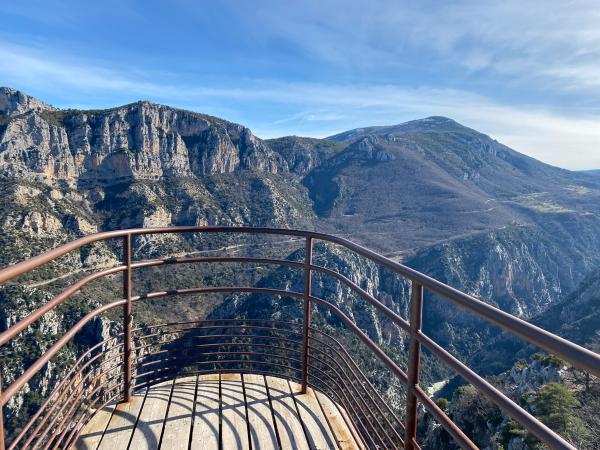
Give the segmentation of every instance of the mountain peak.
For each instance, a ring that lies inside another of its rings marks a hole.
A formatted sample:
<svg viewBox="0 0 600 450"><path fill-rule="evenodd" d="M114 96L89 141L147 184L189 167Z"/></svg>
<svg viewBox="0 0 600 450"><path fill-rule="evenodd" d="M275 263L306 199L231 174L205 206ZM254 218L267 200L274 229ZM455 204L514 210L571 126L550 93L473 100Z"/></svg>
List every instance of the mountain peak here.
<svg viewBox="0 0 600 450"><path fill-rule="evenodd" d="M443 116L431 116L424 118L401 123L396 125L367 127L354 129L328 137L327 139L342 142L352 141L370 135L381 135L393 133L403 133L423 131L445 131L468 130L468 129L454 120Z"/></svg>
<svg viewBox="0 0 600 450"><path fill-rule="evenodd" d="M32 110L53 110L56 109L16 89L8 87L0 87L0 112L11 114L20 114Z"/></svg>
<svg viewBox="0 0 600 450"><path fill-rule="evenodd" d="M412 121L413 122L419 122L438 123L457 123L456 121L450 118L443 116L430 116L425 118L419 119Z"/></svg>

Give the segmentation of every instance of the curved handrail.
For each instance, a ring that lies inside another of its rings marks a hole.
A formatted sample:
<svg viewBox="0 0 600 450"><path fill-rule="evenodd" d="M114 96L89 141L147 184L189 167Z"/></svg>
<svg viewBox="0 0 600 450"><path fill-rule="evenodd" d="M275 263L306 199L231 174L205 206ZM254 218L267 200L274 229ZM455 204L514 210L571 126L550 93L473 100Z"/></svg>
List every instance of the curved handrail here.
<svg viewBox="0 0 600 450"><path fill-rule="evenodd" d="M0 284L26 273L44 264L91 243L119 237L155 234L190 233L194 232L211 233L231 233L283 235L308 238L338 244L385 267L390 270L417 283L451 301L461 307L540 348L557 355L576 366L600 377L600 355L527 322L488 304L474 297L404 265L393 261L375 252L341 237L322 233L291 229L251 227L187 227L153 228L141 228L102 232L83 237L23 262L11 266L0 271ZM402 326L401 318L394 320Z"/></svg>
<svg viewBox="0 0 600 450"><path fill-rule="evenodd" d="M424 393L418 384L418 362L420 358L420 344L424 345L500 407L514 417L533 433L553 448L574 448L569 444L442 348L422 332L418 318L421 313L423 287L532 344L561 357L575 366L600 377L600 355L559 337L421 273L343 238L316 232L271 228L239 227L173 227L167 228L132 229L104 232L86 236L0 271L0 284L4 283L86 245L119 237L125 238L125 264L91 274L72 285L56 297L0 334L0 346L6 343L34 322L92 281L102 277L121 272L125 275L125 298L97 308L82 318L10 386L0 394L0 408L22 387L91 319L117 306L130 308L131 302L174 295L205 293L253 293L286 296L305 300L303 365L305 366L302 383L305 388L308 351L308 322L310 311L307 305L314 304L324 307L337 316L407 387L409 397L418 398L463 448L477 448ZM267 258L227 257L165 258L132 263L130 251L131 236L187 232L285 235L305 239L307 243L307 259L303 262ZM304 293L268 288L246 287L208 287L177 289L153 292L133 297L130 284L131 271L140 268L174 264L215 262L251 263L270 264L305 269ZM393 272L411 280L413 287L412 310L410 323L340 273L312 263L312 240L318 240L339 245L380 265ZM310 294L310 278L313 271L334 277L385 315L395 324L410 334L411 341L408 374L401 369L350 319L334 305ZM407 423L405 443L410 449L414 445L416 417L412 417L413 421ZM131 373L130 365L125 364L126 393ZM130 361L130 339L125 339L125 357ZM131 334L130 323L126 321L126 336Z"/></svg>

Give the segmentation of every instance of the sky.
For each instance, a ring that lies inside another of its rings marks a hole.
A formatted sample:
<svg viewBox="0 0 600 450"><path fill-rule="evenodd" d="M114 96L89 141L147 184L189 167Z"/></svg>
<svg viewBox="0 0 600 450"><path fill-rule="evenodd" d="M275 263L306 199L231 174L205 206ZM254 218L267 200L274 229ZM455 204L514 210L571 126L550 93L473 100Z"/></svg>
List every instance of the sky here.
<svg viewBox="0 0 600 450"><path fill-rule="evenodd" d="M60 108L107 108L143 99L218 116L250 127L257 136L264 138L292 135L323 137L357 127L394 124L434 115L446 116L486 134L515 149L553 165L571 169L600 169L600 0L409 1L395 0L267 0L153 1L108 0L98 1L0 1L0 85L16 88Z"/></svg>

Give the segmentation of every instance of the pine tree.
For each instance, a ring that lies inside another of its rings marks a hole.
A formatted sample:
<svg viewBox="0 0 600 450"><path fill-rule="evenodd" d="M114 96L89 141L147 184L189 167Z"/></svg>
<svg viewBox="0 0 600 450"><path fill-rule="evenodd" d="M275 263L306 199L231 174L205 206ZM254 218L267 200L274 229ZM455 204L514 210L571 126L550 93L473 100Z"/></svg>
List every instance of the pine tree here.
<svg viewBox="0 0 600 450"><path fill-rule="evenodd" d="M533 403L536 409L537 415L541 421L558 433L564 435L569 434L581 425L579 420L574 413L575 408L579 406L579 402L568 388L563 385L556 383L548 383L540 388L535 397Z"/></svg>

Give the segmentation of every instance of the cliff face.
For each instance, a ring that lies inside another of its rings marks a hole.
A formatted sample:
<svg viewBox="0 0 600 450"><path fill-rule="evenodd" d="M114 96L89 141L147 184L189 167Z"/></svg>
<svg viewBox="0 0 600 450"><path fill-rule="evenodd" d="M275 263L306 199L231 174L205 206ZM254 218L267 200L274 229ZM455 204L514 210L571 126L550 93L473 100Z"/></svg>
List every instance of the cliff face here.
<svg viewBox="0 0 600 450"><path fill-rule="evenodd" d="M596 450L600 444L600 436L597 432L600 422L597 412L600 402L600 384L596 378L586 378L585 374L574 369L557 358L537 353L519 361L507 371L489 380L496 387L526 410L562 436L576 448L583 450ZM461 429L466 432L479 448L486 450L538 450L547 448L517 422L482 395L473 387L467 384L460 387L448 398L446 412ZM420 419L422 439L421 445L423 449L432 450L443 449L454 450L459 448L445 431L427 414L423 414ZM551 390L552 395L545 394Z"/></svg>
<svg viewBox="0 0 600 450"><path fill-rule="evenodd" d="M573 319L576 306L553 309L586 275L600 265L600 177L550 167L518 153L483 135L444 118L429 118L397 126L354 130L327 140L290 137L261 141L246 128L214 117L145 102L104 110L87 111L59 110L12 89L1 88L0 97L0 266L12 264L85 234L118 228L184 225L246 225L312 229L344 235L526 319L548 311L546 326ZM0 331L92 268L111 266L121 259L119 243L91 246L18 282L30 285L22 290L0 292L3 297ZM486 346L498 333L467 313L427 295L424 316L426 332L466 360ZM318 247L317 263L341 272L403 316L408 316L409 283L362 259L333 247ZM336 304L376 341L402 362L406 352L404 335L362 300L329 277L315 276L314 293ZM240 256L241 247L256 257L256 247L237 246L233 239L211 240L192 235L149 237L135 241L135 258L203 253L217 247ZM213 314L226 316L300 318L298 304L255 296L246 303L230 297ZM55 337L78 314L120 295L117 279L97 289L82 293L77 308L49 318L41 332L51 327ZM183 274L167 272L162 278L155 273L135 281L140 290L203 285L205 281L225 284L221 272L200 274L197 265ZM264 286L302 290L302 273L262 267L249 280ZM508 343L502 356L473 361L473 367L497 373L515 360ZM302 258L302 253L263 244L266 256ZM150 301L143 312L149 321L171 309ZM61 376L51 369L30 387L32 393ZM4 378L10 380L31 361L15 358ZM35 331L16 344L31 340L39 353L47 344ZM585 334L596 317L591 311L595 298L589 293L589 313L581 323ZM200 302L184 303L191 318L204 317ZM438 366L423 371L433 382L447 376ZM327 315L323 325L343 333L340 322ZM10 412L36 402L23 396ZM386 390L385 371L372 380ZM590 281L590 293L599 284ZM228 273L239 277L243 271Z"/></svg>
<svg viewBox="0 0 600 450"><path fill-rule="evenodd" d="M596 269L587 276L577 289L560 302L554 304L534 319L535 323L581 345L587 345L600 351L600 269Z"/></svg>
<svg viewBox="0 0 600 450"><path fill-rule="evenodd" d="M3 129L0 144L0 173L4 176L53 184L63 182L70 186L103 185L138 179L158 179L162 177L199 177L245 170L273 174L286 168L285 162L247 128L212 117L145 102L140 102L109 110L95 111L56 110L10 89L2 89L0 93Z"/></svg>
<svg viewBox="0 0 600 450"><path fill-rule="evenodd" d="M0 87L0 110L4 114L20 114L34 110L54 110L56 109L20 91L10 88L4 87Z"/></svg>
<svg viewBox="0 0 600 450"><path fill-rule="evenodd" d="M314 249L315 254L314 263L342 274L368 293L377 297L381 302L401 315L406 317L408 306L409 284L397 277L392 276L372 262L337 246L326 244L317 244ZM313 276L313 295L323 299L338 307L375 341L382 345L403 345L405 338L400 328L394 325L365 300L343 284L328 275L316 273ZM252 295L246 302L239 302L235 296L228 299L212 314L216 317L223 318L232 316L240 318L262 319L269 318L280 320L297 320L301 315L301 301L281 301L274 296ZM289 267L283 267L269 272L258 282L259 286L299 292L303 292L303 273ZM320 314L314 314L314 321L322 321L324 317L339 326L340 322L331 314L322 309ZM302 261L304 257L304 250L298 250L289 255L287 259Z"/></svg>
<svg viewBox="0 0 600 450"><path fill-rule="evenodd" d="M120 331L120 326L101 316L94 319L64 348L13 397L4 408L6 429L8 438L28 420L28 411L35 410L59 382L63 380L67 369L73 365L81 353L81 349L86 349ZM0 361L2 361L2 378L5 387L15 381L35 360L41 356L85 314L88 307L101 305L98 301L90 301L91 305L84 303L70 302L50 312L22 333L15 339L0 348ZM20 286L0 286L0 330L6 329L38 307L53 298L53 292L43 288Z"/></svg>

